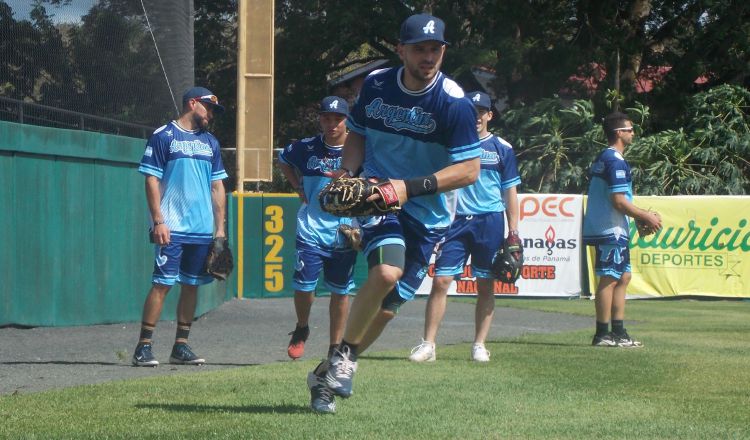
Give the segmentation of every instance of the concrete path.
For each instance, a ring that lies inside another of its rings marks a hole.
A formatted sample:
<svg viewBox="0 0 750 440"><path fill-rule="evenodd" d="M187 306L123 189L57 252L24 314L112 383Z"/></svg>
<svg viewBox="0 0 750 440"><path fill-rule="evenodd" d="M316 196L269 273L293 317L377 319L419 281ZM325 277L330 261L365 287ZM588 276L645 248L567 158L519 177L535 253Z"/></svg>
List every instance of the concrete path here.
<svg viewBox="0 0 750 440"><path fill-rule="evenodd" d="M296 321L292 298L273 299L232 300L197 319L190 334L190 343L195 352L208 360L206 366L174 366L167 363L175 331L175 321L160 321L155 332L154 354L162 364L157 368L135 368L129 364L138 335L140 323L85 326L77 327L0 328L0 394L25 393L132 378L200 371L207 371L285 361L290 361L286 354L287 343ZM556 332L584 328L592 325L592 318L498 307L489 340L516 336L534 332ZM425 299L421 298L404 305L399 314L369 351L400 349L406 359L413 346L418 344L423 330ZM453 344L473 341L474 305L466 303L450 302L439 336L439 344ZM311 331L304 359L317 359L323 357L328 345L328 298L323 297L314 302L310 325Z"/></svg>

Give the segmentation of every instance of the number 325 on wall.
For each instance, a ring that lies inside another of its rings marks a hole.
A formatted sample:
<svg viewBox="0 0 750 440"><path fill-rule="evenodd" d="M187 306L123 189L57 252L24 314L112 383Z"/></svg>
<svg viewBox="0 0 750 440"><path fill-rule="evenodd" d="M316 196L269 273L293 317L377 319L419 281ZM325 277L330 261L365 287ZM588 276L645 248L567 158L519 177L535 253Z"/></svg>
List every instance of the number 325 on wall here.
<svg viewBox="0 0 750 440"><path fill-rule="evenodd" d="M264 223L264 229L267 234L264 241L266 251L264 261L264 287L267 292L278 292L282 290L284 286L283 271L282 273L283 258L280 253L283 247L284 240L281 234L283 227L283 207L276 205L270 205L265 207L264 213L267 217Z"/></svg>

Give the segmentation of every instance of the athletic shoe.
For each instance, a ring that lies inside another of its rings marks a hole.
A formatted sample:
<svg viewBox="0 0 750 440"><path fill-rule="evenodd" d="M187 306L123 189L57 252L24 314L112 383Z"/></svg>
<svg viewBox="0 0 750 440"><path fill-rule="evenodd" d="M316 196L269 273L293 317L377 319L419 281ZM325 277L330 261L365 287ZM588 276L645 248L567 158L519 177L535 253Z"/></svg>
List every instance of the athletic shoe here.
<svg viewBox="0 0 750 440"><path fill-rule="evenodd" d="M320 413L335 413L336 408L335 397L331 390L328 387L325 377L325 373L328 367L328 361L324 360L317 368L308 374L307 383L311 396L310 408L314 411Z"/></svg>
<svg viewBox="0 0 750 440"><path fill-rule="evenodd" d="M290 332L291 338L289 342L287 351L288 355L291 359L295 360L303 356L305 347L305 343L309 336L309 325L302 328L296 327L294 331Z"/></svg>
<svg viewBox="0 0 750 440"><path fill-rule="evenodd" d="M172 364L199 365L206 363L204 359L199 357L194 354L189 346L185 343L178 343L173 346L172 352L170 356L169 362Z"/></svg>
<svg viewBox="0 0 750 440"><path fill-rule="evenodd" d="M607 334L602 336L595 335L592 342L592 346L607 347L613 347L618 346L614 339L611 333Z"/></svg>
<svg viewBox="0 0 750 440"><path fill-rule="evenodd" d="M354 374L357 369L357 362L350 360L351 354L349 347L345 346L343 350L334 349L334 353L330 360L330 365L326 374L326 382L331 391L336 395L345 398L352 396L352 383Z"/></svg>
<svg viewBox="0 0 750 440"><path fill-rule="evenodd" d="M616 346L624 348L639 348L644 345L639 341L633 340L626 331L622 335L612 334Z"/></svg>
<svg viewBox="0 0 750 440"><path fill-rule="evenodd" d="M159 362L155 358L152 353L152 345L149 343L139 343L136 348L132 360L132 366L144 366L155 367L159 365Z"/></svg>
<svg viewBox="0 0 750 440"><path fill-rule="evenodd" d="M435 344L422 339L422 342L411 350L411 354L408 359L413 362L434 362L436 359L436 355Z"/></svg>
<svg viewBox="0 0 750 440"><path fill-rule="evenodd" d="M490 353L482 343L475 343L472 348L472 360L479 362L490 362Z"/></svg>

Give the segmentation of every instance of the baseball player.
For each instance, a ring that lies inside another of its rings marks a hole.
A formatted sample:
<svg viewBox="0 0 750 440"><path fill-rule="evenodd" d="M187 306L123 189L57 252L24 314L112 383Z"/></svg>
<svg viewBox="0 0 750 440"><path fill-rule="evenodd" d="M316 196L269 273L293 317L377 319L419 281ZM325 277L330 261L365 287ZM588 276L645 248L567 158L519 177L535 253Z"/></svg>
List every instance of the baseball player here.
<svg viewBox="0 0 750 440"><path fill-rule="evenodd" d="M177 119L157 129L148 140L139 168L140 172L145 175L146 197L152 221L151 238L155 245L155 253L152 285L144 304L140 337L131 363L136 366L157 366L158 362L152 352L152 336L167 294L175 283L181 283L181 292L177 308L177 328L175 341L169 361L175 364L201 364L206 361L194 354L187 342L196 306L198 286L210 283L214 279L205 272L206 257L213 238L225 237L225 192L222 179L228 177L221 159L219 141L205 129L216 114L223 113L224 108L212 92L202 87L193 87L183 94L182 111Z"/></svg>
<svg viewBox="0 0 750 440"><path fill-rule="evenodd" d="M349 397L352 393L352 380L357 367L357 357L366 332L379 333L379 329L367 330L380 311L392 317L403 303L413 298L416 290L424 279L433 249L450 224L456 198L446 192L474 183L478 175L480 150L475 124L476 120L475 110L459 86L440 71L447 44L444 38L445 24L438 18L424 13L408 17L402 24L397 51L403 63L401 67L375 71L366 78L347 122L350 131L344 146L342 171L354 175L361 165L364 177L389 178L402 205L400 213L359 219L362 227L362 248L368 262L368 278L353 300L342 342L330 358L326 381L331 391L338 396Z"/></svg>
<svg viewBox="0 0 750 440"><path fill-rule="evenodd" d="M290 358L297 359L303 356L305 343L309 335L308 322L320 271L324 273L324 283L331 293L329 309L330 323L330 341L329 356L341 341L349 307L348 295L353 287L353 271L356 260L356 251L344 246L344 242L338 232L340 224L351 224L351 219L337 217L321 210L317 195L330 180L329 173L340 168L342 149L347 133L345 121L348 114L348 102L340 97L328 96L320 102L319 119L322 132L319 136L307 138L291 144L279 155L279 168L298 193L302 203L297 215L297 231L296 236L297 262L294 275L295 296L294 301L297 318L296 328L292 333L287 352ZM327 392L322 376L309 373L308 384L312 393L311 406L322 412L330 412L335 410L334 396Z"/></svg>
<svg viewBox="0 0 750 440"><path fill-rule="evenodd" d="M494 312L494 280L490 270L493 257L504 241L504 216L508 223L509 235L518 236L519 207L517 196L517 186L521 183L515 155L509 143L488 131L488 123L493 117L490 96L483 92L472 92L467 95L472 101L477 111L476 127L480 140L482 149L480 177L475 184L457 190L458 200L456 216L444 241L440 245L435 264L435 276L426 308L424 337L421 344L414 348L409 359L415 362L432 361L436 359L435 342L438 329L445 312L447 292L454 278L462 273L467 257L471 256L472 273L476 277L478 297L475 312L475 336L470 358L475 361L486 362L490 360L490 354L484 344L490 328Z"/></svg>
<svg viewBox="0 0 750 440"><path fill-rule="evenodd" d="M629 216L641 221L654 231L661 229L661 220L657 215L633 205L632 179L630 167L623 155L625 148L633 142L634 130L631 120L624 113L614 112L603 119L603 128L610 146L598 154L591 167L587 204L583 227L584 244L596 247L595 273L600 277L597 287L595 299L596 317L596 331L592 342L592 346L615 347L641 347L642 343L631 338L624 327L624 311L627 286L631 278L629 247Z"/></svg>

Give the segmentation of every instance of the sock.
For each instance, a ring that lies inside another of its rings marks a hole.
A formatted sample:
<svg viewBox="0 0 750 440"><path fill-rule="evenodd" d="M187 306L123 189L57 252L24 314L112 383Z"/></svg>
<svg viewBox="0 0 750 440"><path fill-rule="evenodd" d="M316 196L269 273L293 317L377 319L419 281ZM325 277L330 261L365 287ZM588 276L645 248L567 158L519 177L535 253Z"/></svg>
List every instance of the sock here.
<svg viewBox="0 0 750 440"><path fill-rule="evenodd" d="M155 324L151 324L144 321L142 321L139 339L139 343L137 344L151 343L152 341L153 332L155 328Z"/></svg>
<svg viewBox="0 0 750 440"><path fill-rule="evenodd" d="M178 322L175 340L175 344L183 344L187 343L188 338L191 326L192 323Z"/></svg>
<svg viewBox="0 0 750 440"><path fill-rule="evenodd" d="M617 335L623 335L625 332L624 325L624 321L622 320L612 320L611 322L612 328L612 332Z"/></svg>
<svg viewBox="0 0 750 440"><path fill-rule="evenodd" d="M608 322L602 323L597 321L596 324L596 336L604 336L608 334L609 332L609 324Z"/></svg>
<svg viewBox="0 0 750 440"><path fill-rule="evenodd" d="M335 349L337 349L338 345L339 344L333 344L329 346L329 347L326 359L329 359L333 354Z"/></svg>
<svg viewBox="0 0 750 440"><path fill-rule="evenodd" d="M338 348L339 351L343 352L345 347L348 347L350 355L349 356L349 360L354 361L358 360L357 359L357 353L358 345L352 344L344 340L342 340L342 341Z"/></svg>
<svg viewBox="0 0 750 440"><path fill-rule="evenodd" d="M329 363L328 359L323 359L316 367L313 371L313 372L316 376L321 377L325 376L328 370L329 364Z"/></svg>

